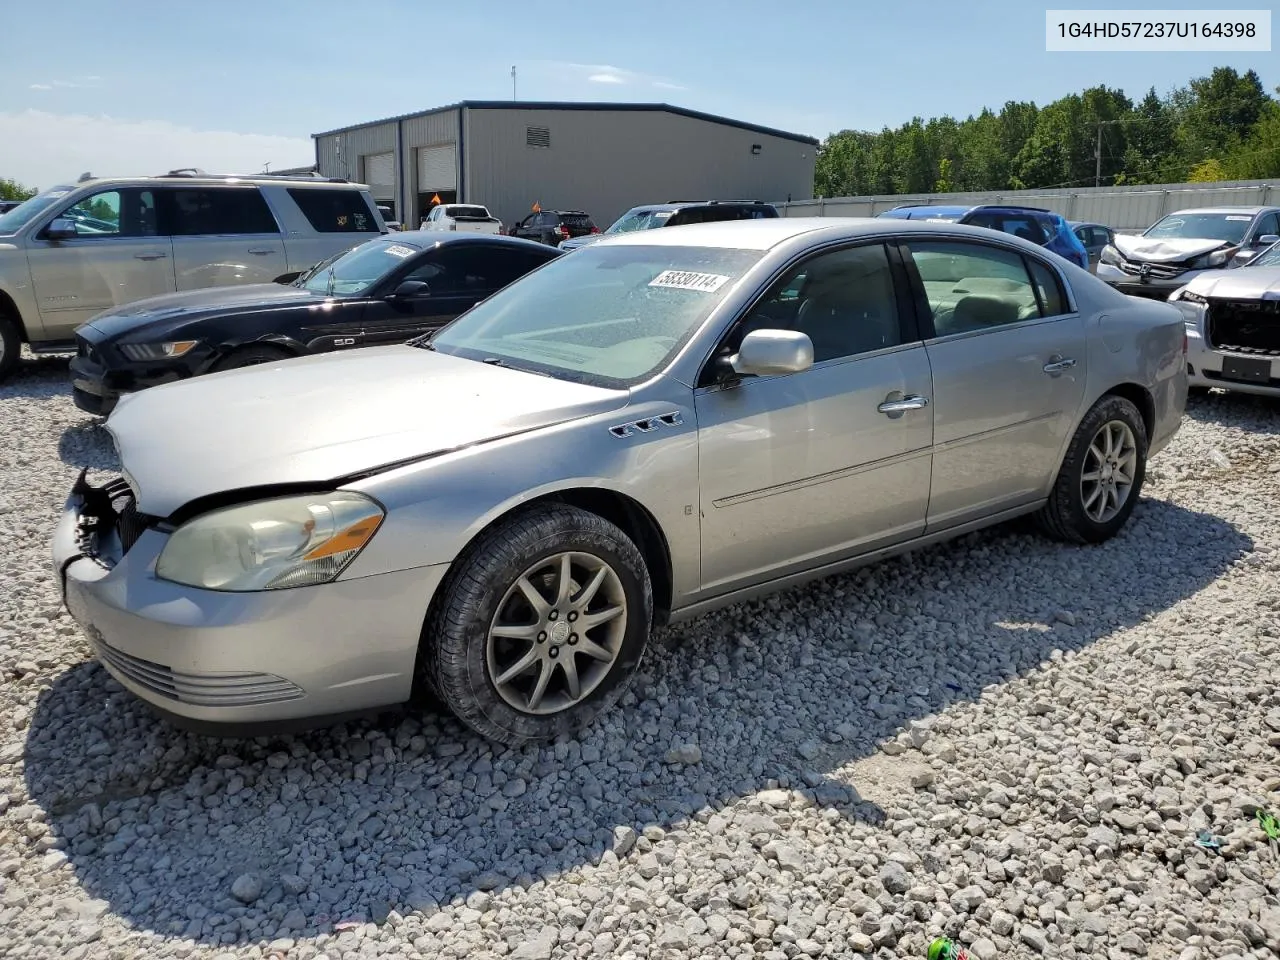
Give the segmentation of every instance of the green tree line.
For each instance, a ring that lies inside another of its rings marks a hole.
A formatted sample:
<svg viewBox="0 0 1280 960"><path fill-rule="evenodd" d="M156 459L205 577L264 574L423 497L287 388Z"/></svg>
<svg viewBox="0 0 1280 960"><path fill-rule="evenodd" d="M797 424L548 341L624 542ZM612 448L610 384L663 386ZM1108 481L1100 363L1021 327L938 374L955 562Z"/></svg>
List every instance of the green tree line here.
<svg viewBox="0 0 1280 960"><path fill-rule="evenodd" d="M36 191L21 184L14 180L10 179L0 178L0 200L24 200L34 195Z"/></svg>
<svg viewBox="0 0 1280 960"><path fill-rule="evenodd" d="M825 197L1092 186L1098 173L1102 185L1143 184L1280 177L1280 102L1267 93L1256 72L1218 66L1209 76L1197 78L1161 97L1153 87L1137 102L1120 90L1098 85L1039 107L1033 102L1010 101L997 111L988 109L966 119L917 117L895 129L885 128L878 132L846 130L828 136L818 149L814 194ZM1101 163L1098 171L1097 148L1101 129Z"/></svg>

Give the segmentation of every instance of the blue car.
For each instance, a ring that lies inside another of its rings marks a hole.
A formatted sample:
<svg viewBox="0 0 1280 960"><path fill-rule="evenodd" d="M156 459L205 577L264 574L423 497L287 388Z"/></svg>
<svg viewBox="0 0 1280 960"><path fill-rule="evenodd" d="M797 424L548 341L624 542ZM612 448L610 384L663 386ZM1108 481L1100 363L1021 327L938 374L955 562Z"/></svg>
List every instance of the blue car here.
<svg viewBox="0 0 1280 960"><path fill-rule="evenodd" d="M917 203L901 205L877 215L882 218L915 219L936 222L952 222L989 228L1023 238L1046 248L1087 270L1089 266L1089 257L1086 248L1063 217L1047 209L1007 205L933 205Z"/></svg>

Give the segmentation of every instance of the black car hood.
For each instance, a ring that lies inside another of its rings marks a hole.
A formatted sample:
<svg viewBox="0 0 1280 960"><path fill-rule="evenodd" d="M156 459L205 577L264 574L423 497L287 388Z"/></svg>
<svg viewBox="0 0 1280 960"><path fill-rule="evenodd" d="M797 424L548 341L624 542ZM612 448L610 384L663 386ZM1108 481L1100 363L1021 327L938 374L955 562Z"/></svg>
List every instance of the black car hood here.
<svg viewBox="0 0 1280 960"><path fill-rule="evenodd" d="M325 303L329 298L302 288L283 284L268 283L210 288L163 295L136 301L105 311L92 319L85 325L102 337L109 338L160 322L181 320L227 313L241 313Z"/></svg>

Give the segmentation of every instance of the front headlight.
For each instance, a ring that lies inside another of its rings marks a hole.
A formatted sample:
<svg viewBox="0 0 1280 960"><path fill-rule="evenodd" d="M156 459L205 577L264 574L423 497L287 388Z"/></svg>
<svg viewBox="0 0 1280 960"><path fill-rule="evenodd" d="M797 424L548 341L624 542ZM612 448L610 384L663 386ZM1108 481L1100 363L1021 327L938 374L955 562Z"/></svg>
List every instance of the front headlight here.
<svg viewBox="0 0 1280 960"><path fill-rule="evenodd" d="M129 360L140 362L181 357L192 350L199 342L195 340L180 341L146 344L119 344L119 349Z"/></svg>
<svg viewBox="0 0 1280 960"><path fill-rule="evenodd" d="M1120 266L1122 262L1122 258L1117 249L1108 243L1103 249L1100 254L1100 262L1113 266Z"/></svg>
<svg viewBox="0 0 1280 960"><path fill-rule="evenodd" d="M210 512L181 525L170 537L157 562L156 573L159 578L204 589L237 592L260 591L322 584L334 580L375 534L385 515L383 508L369 497L351 491L337 492L260 501Z"/></svg>
<svg viewBox="0 0 1280 960"><path fill-rule="evenodd" d="M1219 250L1204 255L1193 260L1189 265L1191 269L1209 269L1223 266L1228 260L1232 251L1224 250Z"/></svg>

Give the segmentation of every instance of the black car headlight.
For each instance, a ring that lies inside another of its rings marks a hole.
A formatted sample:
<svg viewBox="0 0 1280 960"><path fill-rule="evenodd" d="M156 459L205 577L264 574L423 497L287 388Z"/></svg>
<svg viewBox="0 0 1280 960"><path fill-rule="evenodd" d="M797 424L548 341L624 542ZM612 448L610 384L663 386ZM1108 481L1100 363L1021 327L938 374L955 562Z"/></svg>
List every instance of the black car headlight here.
<svg viewBox="0 0 1280 960"><path fill-rule="evenodd" d="M122 344L117 347L125 357L131 361L140 362L178 358L191 351L200 342L196 340L183 340L157 343L129 344Z"/></svg>

